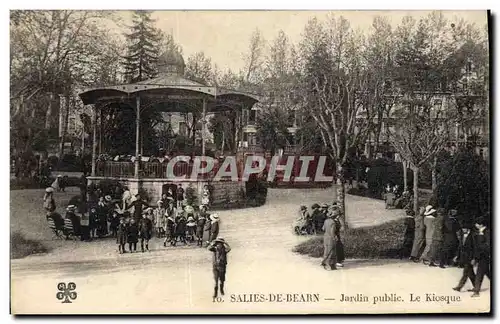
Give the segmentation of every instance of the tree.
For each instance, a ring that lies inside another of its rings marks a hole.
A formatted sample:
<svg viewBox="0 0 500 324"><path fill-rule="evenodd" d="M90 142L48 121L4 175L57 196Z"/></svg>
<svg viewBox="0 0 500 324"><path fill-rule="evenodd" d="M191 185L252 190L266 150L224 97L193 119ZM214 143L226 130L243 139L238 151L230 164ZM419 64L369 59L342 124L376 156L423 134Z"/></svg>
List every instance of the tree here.
<svg viewBox="0 0 500 324"><path fill-rule="evenodd" d="M154 25L155 20L151 19L151 12L147 11L135 11L133 15L133 22L130 33L125 35L127 40L127 54L124 58L125 78L128 83L140 81L155 77L157 74L157 64L160 53L161 33Z"/></svg>
<svg viewBox="0 0 500 324"><path fill-rule="evenodd" d="M89 11L54 10L52 11L11 11L11 58L10 62L11 74L11 131L17 152L31 149L35 139L43 135L51 141L59 136L59 155L63 154L63 143L66 136L67 121L63 119L61 135L57 134L57 117L55 113L57 100L62 96L67 104L59 108L66 112L62 115L67 116L70 108L70 98L75 90L90 84L96 80L95 70L102 72L106 68L99 63L109 52L110 37L100 23L105 19L113 19L109 12ZM37 144L37 149L47 149L48 141L42 147ZM19 132L20 128L26 128L26 132ZM93 65L100 68L92 70Z"/></svg>
<svg viewBox="0 0 500 324"><path fill-rule="evenodd" d="M291 135L288 130L286 122L286 114L280 109L268 109L261 112L258 117L256 123L257 132L256 133L257 140L263 149L270 152L273 157L278 149L283 149L290 144Z"/></svg>
<svg viewBox="0 0 500 324"><path fill-rule="evenodd" d="M206 85L212 85L213 79L212 62L210 58L205 56L204 52L197 52L188 58L186 66L185 76L189 79L199 82Z"/></svg>
<svg viewBox="0 0 500 324"><path fill-rule="evenodd" d="M364 38L353 32L347 20L342 16L336 19L332 15L326 24L321 24L315 19L311 20L306 27L301 46L301 52L305 65L302 83L305 110L317 124L324 143L330 150L332 157L336 161L337 171L337 198L344 224L348 227L345 211L345 173L350 162L355 158L359 145L365 141L372 127L374 113L366 114L376 104L379 94L373 84L379 81L364 68L363 61Z"/></svg>
<svg viewBox="0 0 500 324"><path fill-rule="evenodd" d="M243 58L245 63L245 68L241 72L241 77L240 75L241 82L239 88L244 91L259 93L259 85L263 79L266 42L262 35L261 31L259 29L255 29L250 38L250 42L248 52L243 54Z"/></svg>
<svg viewBox="0 0 500 324"><path fill-rule="evenodd" d="M437 196L438 206L448 209L456 209L461 220L470 221L489 212L491 207L490 194L490 177L488 164L479 156L473 152L470 148L463 148L443 165L438 177L438 183Z"/></svg>
<svg viewBox="0 0 500 324"><path fill-rule="evenodd" d="M446 29L441 17L433 14L416 22L410 17L403 18L403 24L396 30L397 38L401 40L396 46L394 83L400 94L398 98L398 106L388 123L392 124L387 129L391 143L404 160L408 161L413 172L414 210L418 214L418 186L419 172L424 163L433 162L435 168L437 155L445 147L449 137L451 123L454 114L450 111L444 111L441 106L434 105L434 96L442 91L444 72L444 64L446 57Z"/></svg>

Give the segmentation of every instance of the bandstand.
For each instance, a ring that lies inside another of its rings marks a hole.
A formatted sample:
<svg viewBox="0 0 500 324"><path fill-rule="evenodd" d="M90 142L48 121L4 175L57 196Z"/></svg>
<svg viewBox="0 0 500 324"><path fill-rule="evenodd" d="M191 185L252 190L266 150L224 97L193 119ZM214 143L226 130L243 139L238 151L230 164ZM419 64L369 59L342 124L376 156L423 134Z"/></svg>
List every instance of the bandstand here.
<svg viewBox="0 0 500 324"><path fill-rule="evenodd" d="M192 187L200 200L203 185L210 183L213 190L212 195L214 203L228 198L236 199L245 187L243 180L237 181L213 181L213 174L208 174L201 178L193 179L187 176L183 179L167 177L166 167L162 164L142 161L141 153L141 114L147 109L155 109L162 112L196 113L201 115L202 131L202 155L205 155L207 124L207 114L217 113L230 110L235 111L235 122L238 130L242 128L240 117L244 109L250 109L259 100L256 95L214 86L208 86L184 77L184 61L179 53L166 53L160 57L158 64L159 75L155 78L130 84L116 85L90 89L78 94L85 105L92 105L93 113L92 121L93 129L92 168L91 175L88 179L89 183L98 183L106 179L115 180L127 186L133 194L138 193L141 189L147 192L151 202L157 201L167 186L182 184L183 188ZM97 168L97 115L112 104L129 105L136 113L135 125L131 125L130 130L135 132L135 162L110 162L101 167ZM185 173L190 172L184 168Z"/></svg>

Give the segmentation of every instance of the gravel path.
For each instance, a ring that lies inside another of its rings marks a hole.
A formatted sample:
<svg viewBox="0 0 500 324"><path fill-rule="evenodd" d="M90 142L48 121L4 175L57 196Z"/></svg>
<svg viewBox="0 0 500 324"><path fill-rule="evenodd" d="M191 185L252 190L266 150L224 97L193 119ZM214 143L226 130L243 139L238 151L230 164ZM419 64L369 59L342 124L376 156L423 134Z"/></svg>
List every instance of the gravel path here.
<svg viewBox="0 0 500 324"><path fill-rule="evenodd" d="M116 254L116 245L106 240L88 243L76 242L65 242L46 255L32 256L11 262L12 308L14 313L235 313L277 313L298 314L315 313L460 312L489 310L489 280L485 279L484 290L480 298L472 299L469 293L457 293L452 290L460 275L460 270L454 268L443 270L406 262L386 260L348 260L344 269L337 271L325 271L318 264L318 260L294 254L290 249L306 238L294 236L290 228L300 203L331 202L335 190L331 188L306 190L286 189L270 190L268 204L257 208L221 212L221 234L234 248L229 255L226 294L222 302L213 302L211 297L213 286L211 267L211 253L203 249L191 247L163 248L159 240L153 239L151 252L120 255ZM347 196L347 209L350 225L354 227L380 224L403 216L402 210L384 210L383 202L354 196ZM78 298L70 304L63 304L55 298L57 282L76 282ZM363 294L369 302L341 302L342 294L349 295ZM448 296L448 301L425 300L433 295ZM11 228L22 229L35 228L39 226L12 224ZM383 302L386 293L388 297L401 297L401 301ZM410 302L410 293L421 297L420 301ZM307 297L319 299L308 302L300 302ZM12 223L16 223L14 216L16 212L13 205ZM375 296L379 301L374 304Z"/></svg>

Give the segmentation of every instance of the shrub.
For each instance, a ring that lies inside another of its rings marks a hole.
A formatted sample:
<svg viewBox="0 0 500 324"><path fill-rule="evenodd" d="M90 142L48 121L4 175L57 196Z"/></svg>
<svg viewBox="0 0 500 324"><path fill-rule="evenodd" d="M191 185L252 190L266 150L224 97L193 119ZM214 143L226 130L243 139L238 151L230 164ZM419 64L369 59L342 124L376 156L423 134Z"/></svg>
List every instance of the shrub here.
<svg viewBox="0 0 500 324"><path fill-rule="evenodd" d="M463 221L470 221L477 217L490 212L491 203L490 200L490 177L488 164L479 156L470 150L465 149L458 152L446 163L443 165L438 174L437 200L438 206L447 209L456 209L459 213L459 218Z"/></svg>
<svg viewBox="0 0 500 324"><path fill-rule="evenodd" d="M344 234L344 245L346 258L399 258L399 252L403 241L403 237L405 229L405 224L404 219L400 219L375 226L348 229ZM323 256L323 237L316 236L296 246L293 251L300 254L318 258Z"/></svg>
<svg viewBox="0 0 500 324"><path fill-rule="evenodd" d="M48 252L48 248L40 242L38 241L26 239L20 232L15 232L11 234L10 242L11 244L11 259L17 259L22 258L28 256L32 254L44 253Z"/></svg>

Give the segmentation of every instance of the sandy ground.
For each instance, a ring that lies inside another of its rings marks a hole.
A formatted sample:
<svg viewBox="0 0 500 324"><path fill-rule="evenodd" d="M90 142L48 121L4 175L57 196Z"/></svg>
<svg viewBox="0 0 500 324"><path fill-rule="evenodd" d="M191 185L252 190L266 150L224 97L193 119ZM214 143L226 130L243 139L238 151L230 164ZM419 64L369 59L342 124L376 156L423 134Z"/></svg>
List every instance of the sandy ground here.
<svg viewBox="0 0 500 324"><path fill-rule="evenodd" d="M198 314L203 313L248 314L377 313L448 312L489 312L490 298L489 279L485 280L480 298L471 298L468 292L457 293L451 289L457 282L461 273L459 268L446 269L432 268L404 261L384 260L348 260L342 270L325 272L319 265L319 260L294 254L290 249L305 238L294 236L291 230L291 223L301 202L330 202L334 189L293 190L293 189L270 190L268 202L265 206L249 209L221 212L221 234L231 245L225 295L218 301L212 300L213 282L211 268L211 253L204 249L193 247L164 248L159 239L152 239L152 252L118 255L115 244L108 240L87 243L77 242L58 242L50 254L29 257L11 262L11 305L13 313L101 313ZM401 210L385 210L381 201L352 196L347 196L347 208L351 226L365 226L377 224L402 217ZM78 296L72 303L63 303L56 299L58 282L75 282ZM357 296L368 301L342 301L342 296ZM23 226L11 224L11 229L22 229ZM441 300L434 301L432 296L440 296ZM464 290L472 287L469 282Z"/></svg>

